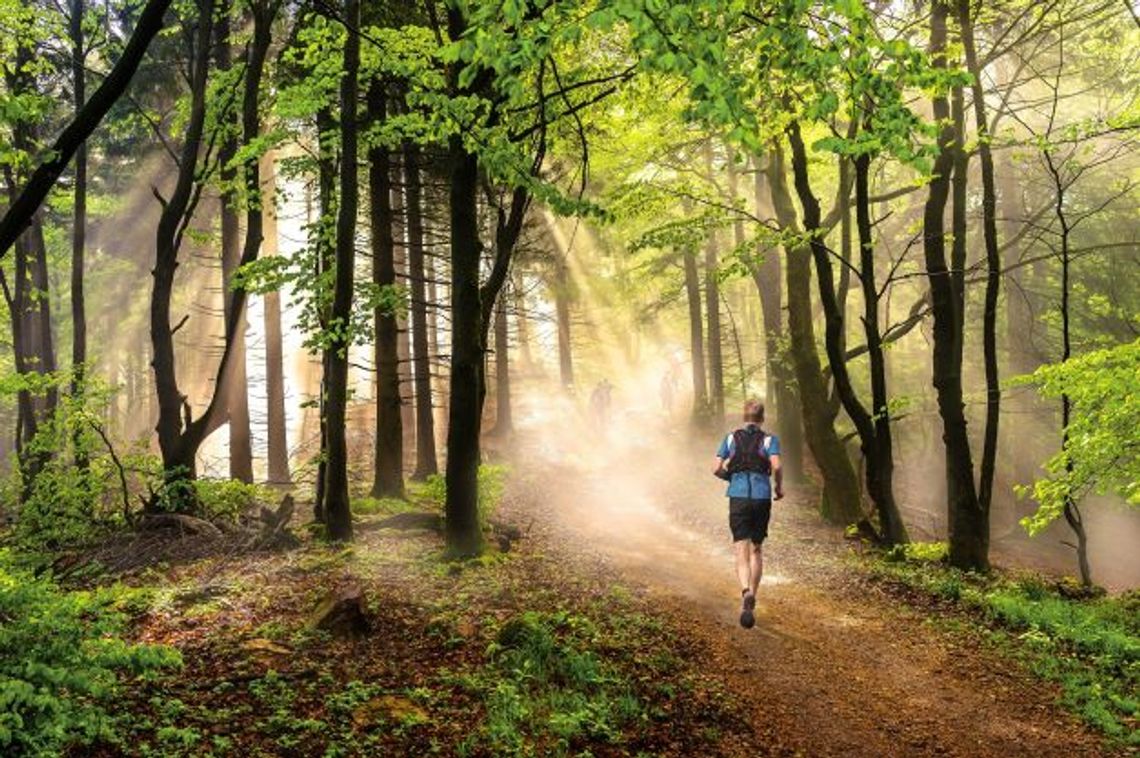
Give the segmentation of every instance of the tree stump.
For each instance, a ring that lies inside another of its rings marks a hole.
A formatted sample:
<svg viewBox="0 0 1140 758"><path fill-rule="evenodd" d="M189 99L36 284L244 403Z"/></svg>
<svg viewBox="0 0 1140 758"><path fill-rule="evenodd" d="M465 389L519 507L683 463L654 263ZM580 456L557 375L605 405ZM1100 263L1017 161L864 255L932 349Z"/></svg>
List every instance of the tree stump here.
<svg viewBox="0 0 1140 758"><path fill-rule="evenodd" d="M362 585L354 581L340 587L326 595L310 615L305 628L322 630L338 637L360 637L366 635L370 629L370 622L364 607L365 595Z"/></svg>

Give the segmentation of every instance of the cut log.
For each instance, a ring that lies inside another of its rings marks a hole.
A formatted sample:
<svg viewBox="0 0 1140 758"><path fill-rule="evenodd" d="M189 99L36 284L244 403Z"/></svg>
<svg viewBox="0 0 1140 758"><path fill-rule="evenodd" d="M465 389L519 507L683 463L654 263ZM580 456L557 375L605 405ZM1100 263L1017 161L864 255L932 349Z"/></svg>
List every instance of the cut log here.
<svg viewBox="0 0 1140 758"><path fill-rule="evenodd" d="M162 531L167 530L192 535L214 537L221 537L222 533L217 526L205 520L184 514L170 513L145 513L139 523L139 531Z"/></svg>
<svg viewBox="0 0 1140 758"><path fill-rule="evenodd" d="M358 637L366 635L370 628L370 623L364 607L365 595L363 588L358 582L352 582L342 586L325 596L310 615L305 627L311 630L319 629L338 637Z"/></svg>

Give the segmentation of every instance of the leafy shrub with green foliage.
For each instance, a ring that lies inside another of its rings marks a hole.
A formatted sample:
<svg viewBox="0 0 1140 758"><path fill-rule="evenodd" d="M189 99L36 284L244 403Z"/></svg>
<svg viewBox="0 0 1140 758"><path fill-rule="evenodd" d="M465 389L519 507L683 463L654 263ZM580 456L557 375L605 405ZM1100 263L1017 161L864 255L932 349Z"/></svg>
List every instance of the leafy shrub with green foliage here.
<svg viewBox="0 0 1140 758"><path fill-rule="evenodd" d="M47 377L10 375L0 382L0 397L26 389L42 394L50 384L61 393L58 407L52 419L41 424L34 438L26 442L22 454L13 458L11 471L0 489L4 505L15 517L14 536L20 545L31 550L53 550L89 544L110 529L121 527L129 517L128 511L137 491L142 490L153 475L152 456L139 452L113 455L102 432L102 411L109 401L109 391L91 379L84 394L80 399L62 392L70 376L64 373ZM33 477L29 472L33 467L39 471ZM86 462L85 466L76 465L79 458Z"/></svg>
<svg viewBox="0 0 1140 758"><path fill-rule="evenodd" d="M202 510L200 515L207 520L234 523L241 514L261 504L272 504L275 498L275 493L265 485L248 484L236 479L218 479L200 478L194 482L197 498Z"/></svg>
<svg viewBox="0 0 1140 758"><path fill-rule="evenodd" d="M152 675L164 668L180 666L179 653L167 647L131 644L121 639L127 618L116 606L124 600L123 590L105 589L89 592L65 592L52 582L17 566L8 550L0 551L0 660L0 754L44 756L57 755L70 745L115 739L116 723L109 709L127 676Z"/></svg>
<svg viewBox="0 0 1140 758"><path fill-rule="evenodd" d="M644 708L631 687L616 670L589 651L597 630L588 618L562 612L556 613L525 612L505 622L488 650L487 713L482 727L463 745L463 752L482 747L497 755L568 755L583 741L618 743L625 725L644 716Z"/></svg>
<svg viewBox="0 0 1140 758"><path fill-rule="evenodd" d="M911 552L897 548L868 566L872 576L916 589L970 611L994 641L1011 648L1033 673L1062 685L1062 703L1107 736L1131 746L1140 746L1140 731L1135 727L1140 714L1140 621L1136 594L1082 600L1066 597L1036 574L1013 578L964 572L938 563L937 548L913 546Z"/></svg>
<svg viewBox="0 0 1140 758"><path fill-rule="evenodd" d="M1067 445L1045 463L1046 475L1029 487L1018 488L1022 495L1031 494L1039 509L1021 522L1030 534L1037 534L1060 516L1068 500L1079 501L1090 492L1119 494L1129 506L1140 507L1140 446L1137 434L1140 422L1140 339L1130 343L1092 352L1061 363L1042 367L1018 382L1036 385L1043 396L1049 398L1067 396L1072 404L1072 413L1067 432Z"/></svg>

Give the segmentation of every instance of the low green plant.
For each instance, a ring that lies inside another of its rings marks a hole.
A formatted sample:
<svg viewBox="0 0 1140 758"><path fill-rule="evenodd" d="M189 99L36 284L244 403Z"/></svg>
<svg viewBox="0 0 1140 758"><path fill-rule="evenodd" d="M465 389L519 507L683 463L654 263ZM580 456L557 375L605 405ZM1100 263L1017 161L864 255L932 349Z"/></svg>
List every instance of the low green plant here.
<svg viewBox="0 0 1140 758"><path fill-rule="evenodd" d="M0 672L0 753L11 755L55 756L69 746L114 739L119 728L110 709L122 687L124 675L145 675L181 665L180 655L168 647L126 643L121 637L128 618L117 609L125 592L115 588L86 592L65 592L52 582L17 566L6 549L0 553Z"/></svg>
<svg viewBox="0 0 1140 758"><path fill-rule="evenodd" d="M254 508L259 504L272 503L275 496L272 490L262 485L250 484L234 479L216 479L200 478L194 482L197 497L202 509L202 516L208 520L229 523L235 523L240 515Z"/></svg>
<svg viewBox="0 0 1140 758"><path fill-rule="evenodd" d="M868 564L871 575L916 589L972 612L966 617L985 630L988 636L1021 660L1034 674L1062 685L1061 703L1108 737L1134 747L1140 744L1140 733L1135 726L1140 713L1140 619L1136 613L1137 599L1133 593L1119 597L1081 598L1066 597L1042 577L1032 574L1011 578L995 574L986 576L960 571L932 560L922 549L910 556L900 549Z"/></svg>
<svg viewBox="0 0 1140 758"><path fill-rule="evenodd" d="M641 717L645 709L631 687L613 666L600 659L590 648L598 632L591 620L573 614L525 612L503 623L488 650L489 667L475 681L475 686L483 691L487 706L486 720L464 747L469 752L480 746L497 755L528 755L540 746L545 754L560 755L569 753L577 743L588 741L614 743L621 741L623 726Z"/></svg>

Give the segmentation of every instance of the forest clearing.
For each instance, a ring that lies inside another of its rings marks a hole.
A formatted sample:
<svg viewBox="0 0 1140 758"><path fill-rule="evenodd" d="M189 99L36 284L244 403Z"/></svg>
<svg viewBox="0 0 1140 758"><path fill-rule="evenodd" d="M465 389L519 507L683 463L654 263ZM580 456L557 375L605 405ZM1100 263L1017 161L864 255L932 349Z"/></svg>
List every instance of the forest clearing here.
<svg viewBox="0 0 1140 758"><path fill-rule="evenodd" d="M0 519L0 754L18 756L1128 756L1140 749L1140 9L1132 0L870 2L862 0L184 0L0 0Z"/></svg>

